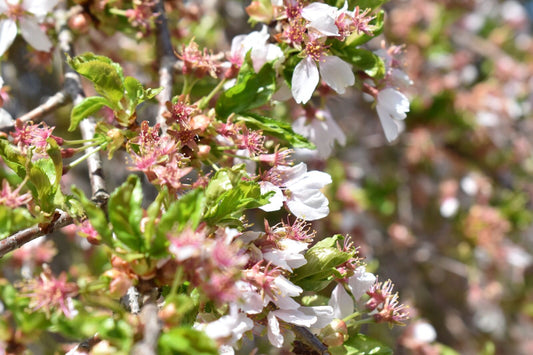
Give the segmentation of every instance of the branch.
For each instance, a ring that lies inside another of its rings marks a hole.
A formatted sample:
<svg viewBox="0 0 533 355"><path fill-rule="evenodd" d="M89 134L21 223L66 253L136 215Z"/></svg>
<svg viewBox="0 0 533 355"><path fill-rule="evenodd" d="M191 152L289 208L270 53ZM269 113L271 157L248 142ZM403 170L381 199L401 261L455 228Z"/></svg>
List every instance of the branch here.
<svg viewBox="0 0 533 355"><path fill-rule="evenodd" d="M88 157L87 161L92 194L92 200L101 206L105 205L109 197L103 175L102 162L99 153L95 151L96 147L87 148L87 153L95 152ZM64 89L71 98L74 105L76 105L84 99L85 95L82 88L80 75L66 64L66 58L63 57L64 68L65 74ZM58 36L61 52L72 57L74 56L74 51L72 45L72 33L66 24L63 19ZM84 140L90 140L94 137L95 123L94 118L90 117L80 121L80 129ZM90 143L86 143L88 146Z"/></svg>
<svg viewBox="0 0 533 355"><path fill-rule="evenodd" d="M142 309L140 315L141 321L144 326L143 332L144 334L143 339L132 348L131 355L157 355L157 347L160 331L161 333L161 323L158 317L158 307L153 303L147 303Z"/></svg>
<svg viewBox="0 0 533 355"><path fill-rule="evenodd" d="M25 114L17 118L25 123L26 122L32 121L35 123L40 122L44 117L46 115L65 105L70 99L64 89L54 95L48 98L44 103Z"/></svg>
<svg viewBox="0 0 533 355"><path fill-rule="evenodd" d="M60 107L64 106L70 99L65 90L61 90L54 95L50 97L42 104L35 108L29 112L17 118L24 123L32 121L32 122L37 123L43 120L44 116L54 111ZM14 120L11 124L0 126L0 131L8 132L14 128Z"/></svg>
<svg viewBox="0 0 533 355"><path fill-rule="evenodd" d="M6 254L39 237L50 233L58 229L74 223L74 219L65 212L61 210L56 210L50 222L42 223L18 232L0 241L0 259Z"/></svg>
<svg viewBox="0 0 533 355"><path fill-rule="evenodd" d="M301 326L294 325L291 327L295 334L297 339L299 339L309 347L315 352L321 355L328 355L330 354L327 347L312 333L306 328Z"/></svg>
<svg viewBox="0 0 533 355"><path fill-rule="evenodd" d="M173 71L176 60L173 50L164 7L163 0L158 0L153 9L158 15L155 22L156 23L157 45L157 54L160 59L159 66L159 86L164 89L157 95L159 106L157 118L157 123L159 123L164 133L166 130L166 121L162 114L166 111L166 102L172 100L173 76Z"/></svg>

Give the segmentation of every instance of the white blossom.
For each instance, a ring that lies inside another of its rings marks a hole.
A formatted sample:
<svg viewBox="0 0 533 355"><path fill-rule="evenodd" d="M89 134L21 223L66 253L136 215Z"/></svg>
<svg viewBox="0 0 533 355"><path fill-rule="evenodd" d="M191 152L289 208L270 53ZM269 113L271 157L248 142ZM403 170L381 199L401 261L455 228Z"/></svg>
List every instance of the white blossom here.
<svg viewBox="0 0 533 355"><path fill-rule="evenodd" d="M264 194L270 191L275 191L274 198L270 200L270 203L261 207L265 212L279 210L283 200L291 212L297 217L306 220L314 220L322 218L329 214L329 202L320 189L332 182L330 174L318 171L307 171L307 167L304 162L292 167L282 166L275 168L281 178L281 182L278 187L271 182L265 181L260 182L261 189L261 193ZM280 200L280 192L282 195Z"/></svg>
<svg viewBox="0 0 533 355"><path fill-rule="evenodd" d="M354 275L348 279L348 287L357 302L364 294L365 294L376 281L376 277L374 274L367 272L365 266L360 266L354 271Z"/></svg>
<svg viewBox="0 0 533 355"><path fill-rule="evenodd" d="M319 72L324 82L339 94L344 94L346 86L352 86L355 82L355 77L349 64L335 56L328 56L322 55L318 61L318 69L316 62L311 56L307 56L298 63L294 70L291 82L291 91L296 102L304 104L309 101L313 93L319 82Z"/></svg>
<svg viewBox="0 0 533 355"><path fill-rule="evenodd" d="M299 117L292 125L293 131L309 139L309 141L315 144L317 152L319 158L324 159L328 158L331 154L333 148L336 140L340 145L345 145L346 141L346 137L344 133L332 117L328 110L318 110L314 118L309 121L306 116Z"/></svg>
<svg viewBox="0 0 533 355"><path fill-rule="evenodd" d="M267 42L270 37L266 26L263 26L261 31L255 31L245 35L239 35L233 38L231 48L231 58L237 58L242 62L246 56L247 52L251 50L251 58L254 69L257 73L265 63L278 59L283 59L284 57L282 50L276 45Z"/></svg>
<svg viewBox="0 0 533 355"><path fill-rule="evenodd" d="M337 18L339 10L335 7L322 3L314 2L307 6L302 9L302 17L308 21L309 21L308 27L316 30L320 35L327 36L338 36L339 34L338 28L335 22Z"/></svg>
<svg viewBox="0 0 533 355"><path fill-rule="evenodd" d="M395 140L403 129L403 121L406 117L406 113L409 112L409 101L405 95L398 91L392 88L386 88L377 94L377 102L376 109L387 140L391 142Z"/></svg>
<svg viewBox="0 0 533 355"><path fill-rule="evenodd" d="M47 1L39 0L24 0L20 3L16 0L0 0L0 14L10 14L11 9L20 7L15 13L24 13L24 15L13 15L7 18L0 20L0 56L2 56L11 45L15 39L17 34L17 21L20 28L20 32L23 38L36 50L49 52L53 45L45 32L41 29L39 24L43 22L44 18L55 6L59 0L51 0Z"/></svg>

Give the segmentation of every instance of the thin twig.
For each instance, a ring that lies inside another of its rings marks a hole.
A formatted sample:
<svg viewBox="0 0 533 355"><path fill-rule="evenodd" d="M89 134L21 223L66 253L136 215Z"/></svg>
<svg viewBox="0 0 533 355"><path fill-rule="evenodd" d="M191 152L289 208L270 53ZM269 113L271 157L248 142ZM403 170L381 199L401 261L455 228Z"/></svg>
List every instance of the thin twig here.
<svg viewBox="0 0 533 355"><path fill-rule="evenodd" d="M96 152L87 158L88 169L92 193L92 200L101 205L105 205L109 196L103 174L102 163L101 158L95 147L87 148L87 153ZM66 64L66 58L63 58L65 75L64 88L66 92L72 99L73 104L76 105L84 99L85 95L82 88L80 75ZM65 23L62 23L58 36L61 52L72 57L74 56L74 51L72 45L73 34ZM81 121L79 126L84 140L90 140L94 137L95 123L94 118L90 117ZM87 141L86 145L91 144Z"/></svg>
<svg viewBox="0 0 533 355"><path fill-rule="evenodd" d="M301 340L314 351L322 355L328 355L330 354L327 347L312 333L306 328L301 326L293 325L292 328L296 335L297 339Z"/></svg>
<svg viewBox="0 0 533 355"><path fill-rule="evenodd" d="M73 218L63 211L58 209L54 214L51 221L46 223L42 223L18 232L0 241L0 259L6 254L39 237L50 233L58 229L74 223Z"/></svg>
<svg viewBox="0 0 533 355"><path fill-rule="evenodd" d="M24 123L32 121L32 122L37 123L42 121L46 115L50 113L63 106L69 102L70 98L66 93L65 90L61 90L54 95L50 97L42 104L35 108L29 112L17 118ZM14 127L15 123L14 119L10 124L0 126L0 131L7 132L11 131Z"/></svg>
<svg viewBox="0 0 533 355"><path fill-rule="evenodd" d="M157 98L159 105L157 120L164 133L166 130L166 121L162 114L166 111L166 102L172 100L173 74L174 66L176 62L176 58L173 51L164 7L163 0L158 0L154 6L154 12L158 14L155 23L156 23L157 43L157 54L160 59L159 66L159 86L164 89L158 94Z"/></svg>
<svg viewBox="0 0 533 355"><path fill-rule="evenodd" d="M27 122L32 121L35 123L42 121L44 116L67 104L70 100L70 98L65 91L66 90L61 90L54 95L48 98L44 103L18 118L20 120L23 122Z"/></svg>
<svg viewBox="0 0 533 355"><path fill-rule="evenodd" d="M161 330L161 322L158 316L158 307L153 303L148 303L143 306L140 316L143 326L143 339L132 348L131 355L157 355L157 346L159 337Z"/></svg>

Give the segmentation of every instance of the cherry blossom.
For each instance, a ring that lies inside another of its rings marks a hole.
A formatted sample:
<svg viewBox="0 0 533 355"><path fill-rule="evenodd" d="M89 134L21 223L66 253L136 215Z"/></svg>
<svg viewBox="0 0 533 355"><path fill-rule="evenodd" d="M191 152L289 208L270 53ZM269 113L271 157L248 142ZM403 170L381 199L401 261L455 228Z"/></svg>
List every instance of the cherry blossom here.
<svg viewBox="0 0 533 355"><path fill-rule="evenodd" d="M39 24L42 23L45 17L55 6L59 0L41 1L43 0L24 0L21 2L17 0L0 0L0 14L6 14L7 18L0 20L0 56L3 55L13 42L17 34L17 21L20 28L20 32L22 36L31 46L37 50L47 52L51 50L52 44L46 34L41 28Z"/></svg>
<svg viewBox="0 0 533 355"><path fill-rule="evenodd" d="M319 158L324 159L328 158L331 154L336 140L340 145L345 145L346 141L346 137L344 133L332 117L328 109L324 110L317 110L314 117L309 120L308 117L304 116L299 117L292 125L293 130L307 138L316 146L317 153Z"/></svg>
<svg viewBox="0 0 533 355"><path fill-rule="evenodd" d="M308 55L297 64L294 70L291 84L293 96L296 102L304 104L309 101L315 89L319 82L319 74L326 83L329 86L339 94L344 94L346 86L352 86L355 82L355 78L350 65L336 56L331 56L321 55L316 59Z"/></svg>
<svg viewBox="0 0 533 355"><path fill-rule="evenodd" d="M403 130L404 128L403 121L406 117L406 113L409 112L409 101L405 95L398 91L392 88L386 88L378 93L376 101L377 102L376 109L387 140L390 142L394 141Z"/></svg>
<svg viewBox="0 0 533 355"><path fill-rule="evenodd" d="M271 169L270 176L275 183L271 181L260 181L261 191L264 194L270 191L274 191L275 195L270 199L270 203L261 207L266 212L279 210L284 202L292 213L299 218L309 221L323 218L329 214L329 203L327 199L320 189L332 182L330 174L318 171L307 171L307 167L304 162L292 167L282 166Z"/></svg>
<svg viewBox="0 0 533 355"><path fill-rule="evenodd" d="M242 65L247 52L251 50L251 57L254 69L257 73L265 63L278 59L283 59L284 57L283 53L278 46L270 43L267 43L270 37L266 26L263 26L261 31L255 31L245 35L239 35L233 38L231 48L230 61L234 64L238 66Z"/></svg>

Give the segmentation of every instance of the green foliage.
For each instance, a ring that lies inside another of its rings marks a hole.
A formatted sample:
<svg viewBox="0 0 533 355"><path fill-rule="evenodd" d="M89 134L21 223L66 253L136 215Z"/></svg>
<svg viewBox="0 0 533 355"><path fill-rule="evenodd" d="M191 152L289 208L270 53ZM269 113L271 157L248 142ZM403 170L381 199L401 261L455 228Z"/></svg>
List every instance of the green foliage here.
<svg viewBox="0 0 533 355"><path fill-rule="evenodd" d="M341 346L329 348L331 355L393 355L393 350L378 341L361 334L350 336L350 338Z"/></svg>
<svg viewBox="0 0 533 355"><path fill-rule="evenodd" d="M236 117L235 121L239 122L240 121L245 122L248 128L256 130L260 130L265 134L273 136L283 141L296 148L303 148L314 149L315 145L310 142L304 137L294 132L290 124L285 122L253 113L246 113L241 116Z"/></svg>
<svg viewBox="0 0 533 355"><path fill-rule="evenodd" d="M231 225L236 226L241 225L240 219L246 209L256 208L268 203L270 194L261 195L260 187L258 182L242 180L247 175L244 165L240 165L229 169L220 169L211 180L206 190L206 209L205 218L208 223L212 225Z"/></svg>
<svg viewBox="0 0 533 355"><path fill-rule="evenodd" d="M216 105L216 113L223 118L227 118L232 113L242 113L255 108L259 107L268 103L276 89L276 74L272 63L265 63L258 73L255 73L249 51L239 72L235 85L220 95Z"/></svg>
<svg viewBox="0 0 533 355"><path fill-rule="evenodd" d="M194 329L183 327L178 328L173 328L161 335L159 339L158 353L163 355L170 354L181 354L185 355L189 354L208 355L218 355L218 350L213 341L203 332Z"/></svg>
<svg viewBox="0 0 533 355"><path fill-rule="evenodd" d="M332 42L331 49L333 53L352 65L357 69L374 78L379 79L384 77L385 73L385 66L381 58L370 51L362 48L358 48L354 45L349 45L336 40Z"/></svg>
<svg viewBox="0 0 533 355"><path fill-rule="evenodd" d="M317 292L325 288L333 279L333 275L338 272L334 269L353 257L353 252L345 252L341 251L337 248L337 244L343 245L344 237L340 235L335 235L332 237L326 238L317 243L306 252L305 256L307 263L296 270L291 281L300 286L305 290Z"/></svg>
<svg viewBox="0 0 533 355"><path fill-rule="evenodd" d="M70 131L74 131L82 120L97 112L104 106L110 107L112 104L104 97L95 96L93 97L88 97L84 99L72 109L70 125L68 129Z"/></svg>
<svg viewBox="0 0 533 355"><path fill-rule="evenodd" d="M63 208L65 202L64 197L60 189L60 181L62 174L62 160L59 148L53 139L49 139L49 147L47 151L50 157L46 157L36 160L32 160L32 151L27 155L21 152L4 139L0 139L0 154L7 166L11 168L19 177L21 180L28 179L26 185L31 192L35 203L40 206L41 211L48 213L52 213L56 208Z"/></svg>
<svg viewBox="0 0 533 355"><path fill-rule="evenodd" d="M135 110L139 104L156 96L163 89L145 89L137 79L130 77L124 77L121 66L105 56L96 55L89 52L72 58L68 58L67 61L70 66L81 75L85 77L93 83L97 92L104 97L90 97L83 100L74 107L71 114L71 122L69 127L69 131L73 131L77 126L81 120L93 114L104 106L111 108L119 124L124 127L128 127L134 122L136 117Z"/></svg>
<svg viewBox="0 0 533 355"><path fill-rule="evenodd" d="M144 239L140 229L140 225L143 214L143 210L141 206L143 198L142 190L139 178L135 175L130 175L125 183L115 190L111 195L108 202L109 214L109 220L113 228L113 230L117 238L127 250L140 252L146 250L144 243Z"/></svg>
<svg viewBox="0 0 533 355"><path fill-rule="evenodd" d="M112 104L111 108L116 108L116 104L121 100L124 94L124 77L122 69L119 64L106 57L88 52L73 58L67 58L67 62L76 72L93 82L96 91L105 98Z"/></svg>
<svg viewBox="0 0 533 355"><path fill-rule="evenodd" d="M110 247L114 247L115 243L107 218L103 210L98 206L87 198L81 190L75 187L72 187L72 191L81 204L84 209L91 224L98 233L102 239L103 243Z"/></svg>

